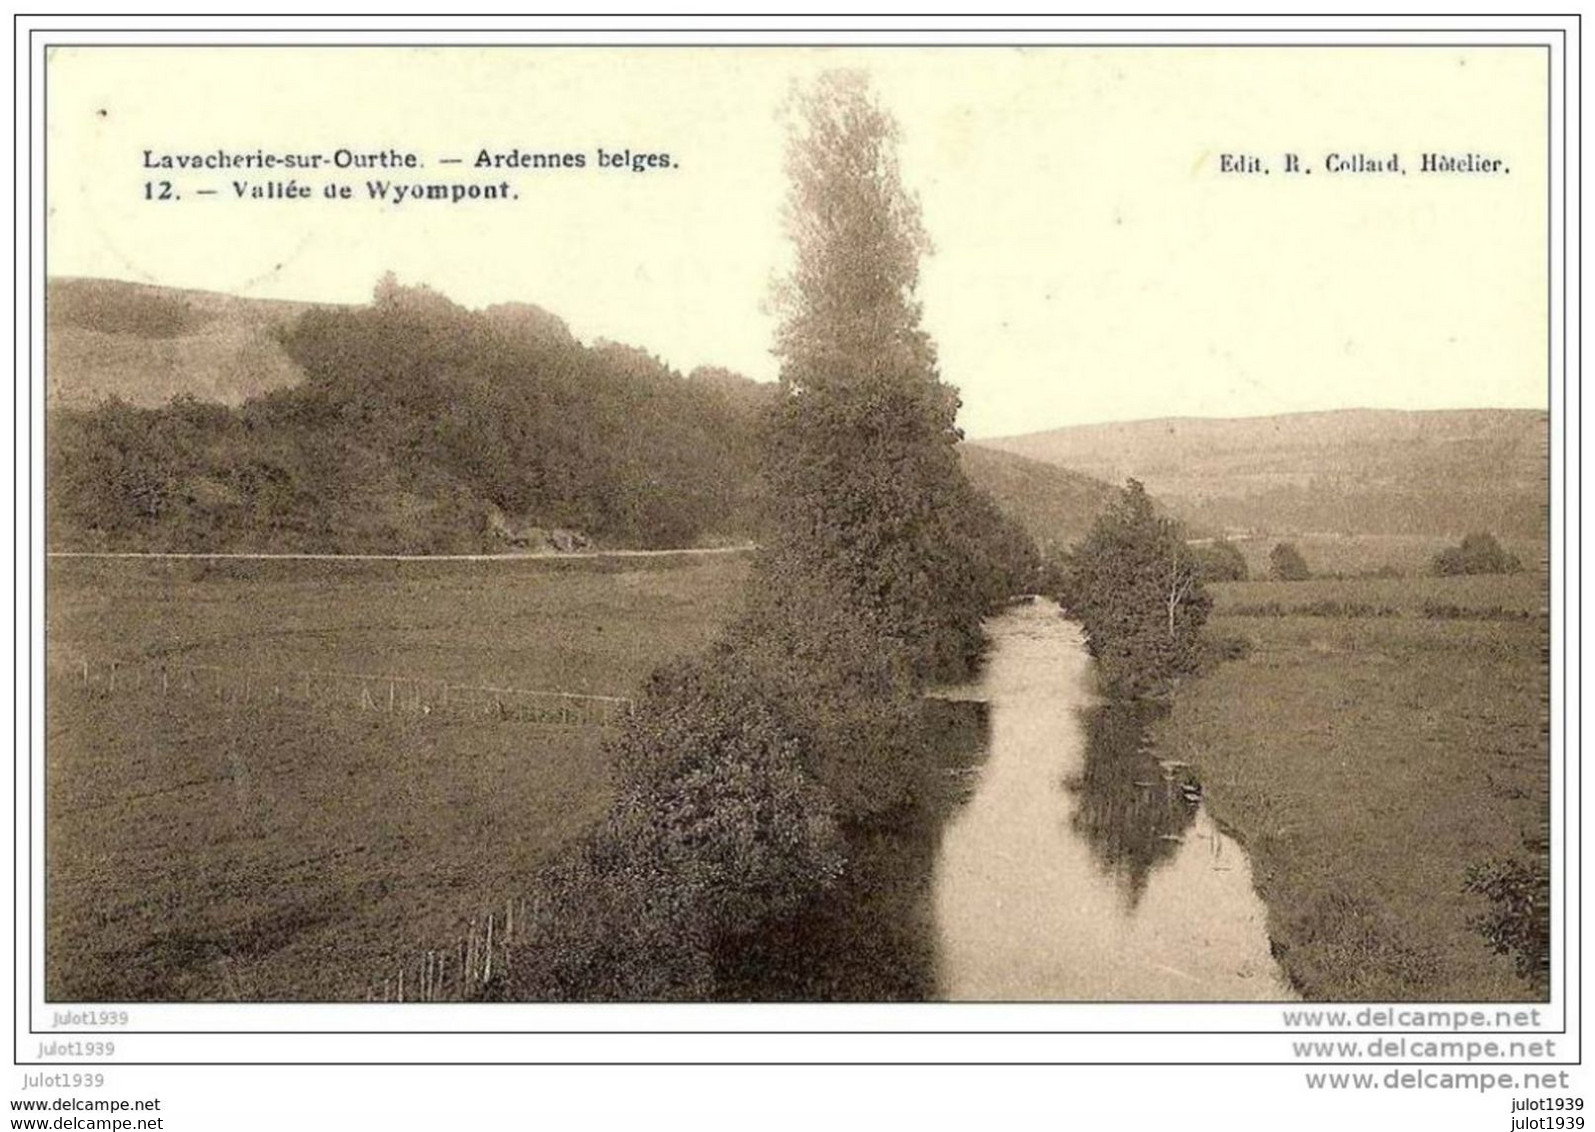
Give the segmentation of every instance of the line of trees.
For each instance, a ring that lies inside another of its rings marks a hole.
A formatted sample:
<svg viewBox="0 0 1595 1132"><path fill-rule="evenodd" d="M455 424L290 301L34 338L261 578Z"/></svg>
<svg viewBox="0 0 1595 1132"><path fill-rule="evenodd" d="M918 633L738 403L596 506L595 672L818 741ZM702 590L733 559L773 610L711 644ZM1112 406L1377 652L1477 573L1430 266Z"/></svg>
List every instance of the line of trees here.
<svg viewBox="0 0 1595 1132"><path fill-rule="evenodd" d="M770 401L769 388L715 369L679 375L640 350L611 344L581 345L555 316L521 303L470 312L425 287L403 287L388 276L368 306L308 309L284 335L283 345L306 379L233 408L183 397L161 408L139 408L114 400L90 410L57 409L51 413L48 490L52 545L83 549L464 552L503 549L503 527L569 528L616 546L682 546L711 535L749 537L756 508L750 489L759 452L755 423Z"/></svg>
<svg viewBox="0 0 1595 1132"><path fill-rule="evenodd" d="M763 925L821 894L847 867L848 833L911 809L929 781L929 740L921 702L928 682L967 672L980 655L982 619L1012 594L1034 588L1041 562L1028 537L964 480L957 460L956 391L941 380L915 297L920 256L928 250L916 203L898 177L895 125L859 75L833 72L792 104L787 222L797 262L781 293L781 390L763 425L764 534L740 617L708 653L656 673L628 729L616 741L617 802L602 826L538 879L535 935L519 950L502 993L518 999L703 999L717 996L716 957Z"/></svg>

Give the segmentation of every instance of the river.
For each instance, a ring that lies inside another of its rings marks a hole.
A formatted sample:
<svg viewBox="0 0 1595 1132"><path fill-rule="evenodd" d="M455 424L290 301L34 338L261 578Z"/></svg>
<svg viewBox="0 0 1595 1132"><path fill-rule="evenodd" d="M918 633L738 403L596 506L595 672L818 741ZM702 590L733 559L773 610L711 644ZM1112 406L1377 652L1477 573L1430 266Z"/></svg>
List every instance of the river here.
<svg viewBox="0 0 1595 1132"><path fill-rule="evenodd" d="M1247 854L1208 816L1191 768L1162 761L1146 745L1148 709L1101 700L1082 633L1052 602L1036 598L987 621L990 648L976 681L938 690L927 703L939 749L929 753L936 788L925 792L919 807L887 824L852 832L844 881L814 905L739 947L721 972L732 999L811 1001L1265 1001L1295 998L1270 951L1264 905L1254 890Z"/></svg>
<svg viewBox="0 0 1595 1132"><path fill-rule="evenodd" d="M1064 620L1055 604L1039 600L1013 608L987 625L992 649L977 681L942 693L943 697L986 704L987 742L968 800L948 818L942 833L932 879L939 999L964 1000L1129 1001L1150 1000L1280 1000L1294 997L1269 950L1265 907L1253 888L1247 855L1208 815L1190 768L1161 761L1144 744L1145 710L1102 702L1095 691L1091 661L1078 626Z"/></svg>

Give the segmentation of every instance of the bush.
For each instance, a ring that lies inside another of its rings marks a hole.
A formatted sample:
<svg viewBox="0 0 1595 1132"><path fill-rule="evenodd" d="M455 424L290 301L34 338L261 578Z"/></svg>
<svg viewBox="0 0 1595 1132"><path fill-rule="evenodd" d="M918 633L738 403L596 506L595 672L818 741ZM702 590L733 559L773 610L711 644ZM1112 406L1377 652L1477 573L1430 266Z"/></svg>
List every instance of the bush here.
<svg viewBox="0 0 1595 1132"><path fill-rule="evenodd" d="M805 770L801 744L771 696L726 656L677 664L658 672L613 749L619 783L616 802L600 828L541 874L533 885L531 931L515 954L507 992L513 997L540 1000L689 1000L713 997L713 954L728 939L751 932L834 882L843 864L842 840L828 797Z"/></svg>
<svg viewBox="0 0 1595 1132"><path fill-rule="evenodd" d="M1200 633L1212 604L1176 522L1157 515L1141 483L1131 479L1069 558L1062 603L1085 627L1090 652L1098 659L1105 686L1112 695L1130 698L1161 693L1180 675L1194 671L1201 661Z"/></svg>
<svg viewBox="0 0 1595 1132"><path fill-rule="evenodd" d="M613 546L684 546L710 535L755 535L752 494L757 454L757 422L770 397L768 388L723 373L704 380L686 379L640 351L613 346L589 347L537 323L556 319L532 308L471 312L424 288L401 288L387 280L371 306L309 309L278 335L281 348L305 373L305 381L247 400L237 408L179 397L163 408L138 408L113 400L91 409L51 409L47 496L54 543L136 550L472 551L500 549L503 541L475 520L497 508L521 526L575 528Z"/></svg>
<svg viewBox="0 0 1595 1132"><path fill-rule="evenodd" d="M509 960L502 997L519 1001L695 1001L711 996L714 989L710 948L699 919L676 903L678 891L657 875L609 829L602 828L532 878L525 921L517 927L520 934Z"/></svg>
<svg viewBox="0 0 1595 1132"><path fill-rule="evenodd" d="M807 574L786 575L762 555L750 583L748 612L728 635L723 663L741 665L781 710L788 727L801 738L806 769L824 786L842 820L858 822L911 801L922 782L927 744L919 707L924 684L917 671L918 651L888 632L870 613L839 598L839 583Z"/></svg>
<svg viewBox="0 0 1595 1132"><path fill-rule="evenodd" d="M1283 542L1275 545L1270 554L1270 567L1272 576L1277 580L1286 581L1308 580L1311 576L1311 572L1304 558L1293 543Z"/></svg>
<svg viewBox="0 0 1595 1132"><path fill-rule="evenodd" d="M1437 553L1431 561L1431 572L1437 576L1449 576L1516 573L1521 570L1520 560L1503 549L1492 535L1482 532L1467 535L1458 546L1447 548Z"/></svg>
<svg viewBox="0 0 1595 1132"><path fill-rule="evenodd" d="M686 662L658 672L616 746L616 767L622 783L609 825L702 919L710 936L743 932L828 884L841 869L841 842L828 797L806 770L801 737L791 728L775 698L728 654L719 660Z"/></svg>
<svg viewBox="0 0 1595 1132"><path fill-rule="evenodd" d="M1481 895L1490 900L1491 910L1475 919L1475 926L1490 941L1496 953L1512 955L1518 974L1543 993L1548 988L1550 976L1550 896L1548 860L1542 852L1531 860L1520 857L1502 857L1468 868L1463 890Z"/></svg>
<svg viewBox="0 0 1595 1132"><path fill-rule="evenodd" d="M1192 548L1201 580L1206 582L1246 581L1250 574L1244 555L1233 543L1221 539L1207 546Z"/></svg>

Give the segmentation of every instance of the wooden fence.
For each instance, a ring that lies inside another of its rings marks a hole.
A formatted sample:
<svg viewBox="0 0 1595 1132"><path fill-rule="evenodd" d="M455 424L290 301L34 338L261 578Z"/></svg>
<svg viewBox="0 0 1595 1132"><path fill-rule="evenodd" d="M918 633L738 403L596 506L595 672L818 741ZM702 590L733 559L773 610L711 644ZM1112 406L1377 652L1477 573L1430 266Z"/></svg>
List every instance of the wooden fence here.
<svg viewBox="0 0 1595 1132"><path fill-rule="evenodd" d="M51 669L84 688L104 694L145 694L170 698L187 697L238 705L299 705L346 711L413 714L449 718L487 718L527 724L594 726L615 726L631 713L633 702L627 697L457 683L435 678L306 669L292 672L256 670L164 660L126 661L52 658Z"/></svg>
<svg viewBox="0 0 1595 1132"><path fill-rule="evenodd" d="M417 952L367 990L365 1000L371 1002L463 1002L475 1000L496 974L503 975L518 932L525 932L527 902L510 898L500 907L481 914L462 927L457 937L446 946Z"/></svg>

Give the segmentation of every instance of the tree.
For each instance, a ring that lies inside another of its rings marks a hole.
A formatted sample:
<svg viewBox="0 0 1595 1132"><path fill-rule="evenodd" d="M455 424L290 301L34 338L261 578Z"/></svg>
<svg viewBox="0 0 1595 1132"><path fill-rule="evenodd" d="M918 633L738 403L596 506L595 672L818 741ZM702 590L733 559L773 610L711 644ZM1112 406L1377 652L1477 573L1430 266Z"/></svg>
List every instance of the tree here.
<svg viewBox="0 0 1595 1132"><path fill-rule="evenodd" d="M932 251L916 199L903 187L896 157L898 126L874 98L865 75L851 70L824 73L807 93L795 94L788 107L790 131L786 167L791 182L783 220L795 251L795 266L775 296L784 316L775 350L783 362L782 385L793 392L837 383L855 388L870 374L935 384L935 350L920 324L921 308L916 298L920 257ZM956 408L956 398L948 395L942 405ZM942 427L952 428L950 411Z"/></svg>
<svg viewBox="0 0 1595 1132"><path fill-rule="evenodd" d="M1141 483L1132 479L1097 520L1067 563L1063 604L1084 625L1091 653L1098 658L1106 686L1115 696L1134 697L1161 692L1176 678L1195 669L1200 655L1200 632L1211 606L1194 557L1175 521L1159 515Z"/></svg>
<svg viewBox="0 0 1595 1132"><path fill-rule="evenodd" d="M1459 546L1447 548L1435 555L1431 562L1431 572L1440 576L1516 573L1521 569L1521 562L1517 557L1505 551L1490 533L1480 532L1466 535Z"/></svg>
<svg viewBox="0 0 1595 1132"><path fill-rule="evenodd" d="M911 650L920 673L948 675L967 663L980 639L979 622L992 603L987 582L1005 573L984 563L981 507L972 503L956 456L958 393L939 378L934 346L922 328L917 289L920 256L930 250L916 201L902 185L896 157L897 126L858 73L833 71L792 101L787 167L791 181L784 222L795 249L794 268L775 295L783 317L775 349L782 362L781 391L767 430L763 476L768 525L762 569L773 576L815 575L854 612ZM780 601L780 585L762 589Z"/></svg>
<svg viewBox="0 0 1595 1132"><path fill-rule="evenodd" d="M1273 578L1283 581L1295 581L1306 580L1311 577L1311 572L1304 558L1293 543L1283 542L1275 545L1270 554L1270 567Z"/></svg>
<svg viewBox="0 0 1595 1132"><path fill-rule="evenodd" d="M1227 540L1221 539L1206 546L1193 548L1193 552L1201 578L1205 582L1245 581L1248 577L1249 571L1245 557L1235 545Z"/></svg>

